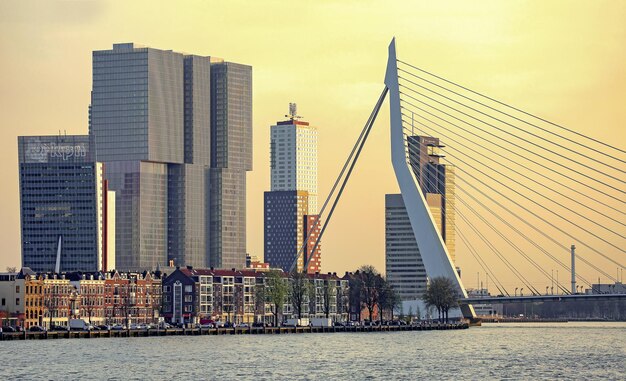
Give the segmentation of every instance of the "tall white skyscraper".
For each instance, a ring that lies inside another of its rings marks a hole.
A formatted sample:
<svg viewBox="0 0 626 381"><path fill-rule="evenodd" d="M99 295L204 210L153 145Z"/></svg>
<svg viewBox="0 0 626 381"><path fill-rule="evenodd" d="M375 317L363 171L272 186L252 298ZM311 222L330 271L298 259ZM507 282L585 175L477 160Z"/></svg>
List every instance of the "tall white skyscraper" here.
<svg viewBox="0 0 626 381"><path fill-rule="evenodd" d="M318 213L317 202L317 128L312 126L307 122L300 120L296 113L295 104L290 104L290 120L282 121L271 127L271 191L307 191L309 200L308 209L309 215Z"/></svg>
<svg viewBox="0 0 626 381"><path fill-rule="evenodd" d="M306 238L306 232L313 231L312 236L318 233L320 224L315 227L311 225L317 220L318 207L317 202L317 129L297 116L295 103L290 103L288 120L279 122L271 127L271 191L264 194L265 221L264 233L265 241L265 260L273 267L279 267L289 271ZM297 260L296 270L303 271L305 263L310 262L305 271L312 273L320 271L321 244L313 251L315 238L309 240L307 248Z"/></svg>

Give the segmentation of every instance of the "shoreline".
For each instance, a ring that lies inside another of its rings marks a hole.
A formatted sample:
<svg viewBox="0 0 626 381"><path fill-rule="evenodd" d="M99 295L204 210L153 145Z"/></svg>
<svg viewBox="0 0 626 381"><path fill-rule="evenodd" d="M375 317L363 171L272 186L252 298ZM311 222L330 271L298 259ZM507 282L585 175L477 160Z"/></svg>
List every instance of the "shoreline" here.
<svg viewBox="0 0 626 381"><path fill-rule="evenodd" d="M468 329L469 325L465 323L458 324L430 324L422 326L365 326L343 327L286 327L232 328L182 328L160 329L135 329L99 331L79 331L13 332L0 333L0 341L19 340L75 339L80 338L138 337L184 336L219 335L243 335L250 334L254 335L265 334L269 335L282 334L336 333L365 332L388 332Z"/></svg>

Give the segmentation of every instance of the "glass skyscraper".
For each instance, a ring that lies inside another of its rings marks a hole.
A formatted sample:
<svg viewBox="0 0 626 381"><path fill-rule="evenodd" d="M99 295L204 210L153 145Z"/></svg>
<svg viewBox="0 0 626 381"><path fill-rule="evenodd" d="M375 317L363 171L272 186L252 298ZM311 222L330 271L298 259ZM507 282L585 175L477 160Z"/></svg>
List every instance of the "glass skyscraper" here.
<svg viewBox="0 0 626 381"><path fill-rule="evenodd" d="M18 136L22 253L22 266L30 268L38 272L59 271L83 271L87 272L107 270L113 264L114 248L107 248L107 219L115 219L107 207L107 188L103 176L103 164L95 161L88 135L60 135L58 136Z"/></svg>
<svg viewBox="0 0 626 381"><path fill-rule="evenodd" d="M143 270L166 264L171 260L177 265L228 267L243 267L245 263L245 172L251 170L252 106L251 66L228 63L217 59L143 47L130 43L113 45L113 49L93 52L93 86L90 110L90 131L95 141L97 159L106 163L106 176L112 189L117 190L117 229L118 267L123 270Z"/></svg>

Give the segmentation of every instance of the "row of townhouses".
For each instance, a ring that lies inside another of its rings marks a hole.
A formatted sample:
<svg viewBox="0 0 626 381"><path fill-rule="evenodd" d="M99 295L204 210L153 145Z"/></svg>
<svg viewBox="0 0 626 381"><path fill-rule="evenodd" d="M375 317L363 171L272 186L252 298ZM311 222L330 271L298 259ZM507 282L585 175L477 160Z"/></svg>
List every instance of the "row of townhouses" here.
<svg viewBox="0 0 626 381"><path fill-rule="evenodd" d="M169 275L160 271L137 273L116 271L89 273L36 273L28 268L22 268L19 273L0 273L0 318L3 324L21 325L27 328L33 325L40 325L49 329L52 325L67 326L69 319L78 318L95 325L108 324L156 323L162 321L194 324L209 320L237 323L279 323L292 318L326 318L336 321L359 320L361 314L358 301L351 300L350 287L352 274L347 273L341 278L334 273L322 274L318 273L303 275L306 291L300 299L294 295L293 278L288 273L253 270L196 269L190 266L182 268L172 268ZM271 274L277 274L284 286L283 305L276 310L271 295Z"/></svg>

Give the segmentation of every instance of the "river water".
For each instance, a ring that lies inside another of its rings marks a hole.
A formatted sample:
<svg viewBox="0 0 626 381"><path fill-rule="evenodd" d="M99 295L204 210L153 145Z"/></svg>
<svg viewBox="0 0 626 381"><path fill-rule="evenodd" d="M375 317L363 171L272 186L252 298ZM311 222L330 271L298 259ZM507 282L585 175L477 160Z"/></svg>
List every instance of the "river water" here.
<svg viewBox="0 0 626 381"><path fill-rule="evenodd" d="M89 380L93 379L112 380L218 380L231 379L254 380L413 380L421 379L472 380L508 379L515 380L565 379L588 380L626 380L626 323L504 323L485 325L464 330L398 332L212 336L37 340L0 342L0 380Z"/></svg>

